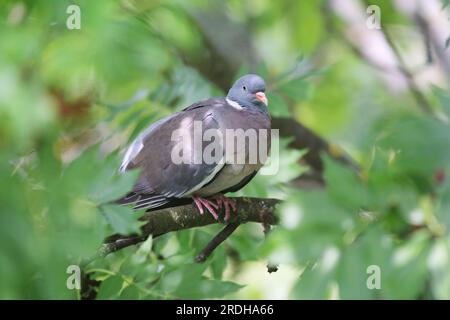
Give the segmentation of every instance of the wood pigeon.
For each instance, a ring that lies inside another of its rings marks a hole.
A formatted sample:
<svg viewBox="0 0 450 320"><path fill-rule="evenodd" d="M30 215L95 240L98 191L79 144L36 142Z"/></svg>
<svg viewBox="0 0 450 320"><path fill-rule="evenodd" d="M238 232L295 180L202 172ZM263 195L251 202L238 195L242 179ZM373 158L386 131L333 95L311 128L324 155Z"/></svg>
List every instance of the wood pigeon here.
<svg viewBox="0 0 450 320"><path fill-rule="evenodd" d="M265 93L265 82L259 75L249 74L237 79L225 98L213 98L194 103L181 111L155 122L140 134L127 149L120 167L121 172L136 168L142 169L140 175L132 191L118 202L122 204L133 204L135 209L153 209L171 206L181 203L180 200L192 198L200 213L204 214L204 208L218 220L217 209L224 207L225 213L225 222L229 220L231 210L237 211L234 201L225 197L224 193L237 191L244 186L252 179L263 164L270 149L270 117L267 107L268 102ZM216 148L210 154L216 161L207 161L206 157L199 160L198 155L204 156L214 142L221 142L215 144ZM257 146L251 144L249 129L256 132ZM195 141L196 135L195 129L201 128L200 142ZM257 160L251 158L251 153L257 149ZM174 154L182 157L183 161L174 161ZM243 147L236 141L240 139L244 141ZM215 197L216 202L206 199ZM267 135L258 133L265 130ZM264 143L266 148L261 148Z"/></svg>

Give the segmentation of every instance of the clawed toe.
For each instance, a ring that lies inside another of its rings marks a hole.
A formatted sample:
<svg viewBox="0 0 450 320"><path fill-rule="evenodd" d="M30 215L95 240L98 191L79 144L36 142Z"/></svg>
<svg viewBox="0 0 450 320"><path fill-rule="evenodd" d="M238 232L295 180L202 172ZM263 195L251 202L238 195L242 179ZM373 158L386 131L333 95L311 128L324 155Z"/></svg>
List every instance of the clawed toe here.
<svg viewBox="0 0 450 320"><path fill-rule="evenodd" d="M212 201L197 196L193 196L194 203L195 203L200 214L204 214L204 208L213 216L216 221L219 218L216 210L224 208L225 214L224 220L229 221L232 212L237 212L237 206L235 201L222 195L218 195L216 198L217 205Z"/></svg>
<svg viewBox="0 0 450 320"><path fill-rule="evenodd" d="M203 214L204 212L203 206L204 207L205 207L209 213L213 216L215 220L218 220L218 215L216 211L218 209L218 205L217 205L211 201L203 198L197 197L199 196L195 196L193 197L194 203L195 203L200 214Z"/></svg>
<svg viewBox="0 0 450 320"><path fill-rule="evenodd" d="M235 201L231 199L226 197L223 195L219 195L217 198L217 203L219 208L220 208L224 207L225 211L225 221L229 221L231 215L231 211L235 212L237 211L237 207Z"/></svg>

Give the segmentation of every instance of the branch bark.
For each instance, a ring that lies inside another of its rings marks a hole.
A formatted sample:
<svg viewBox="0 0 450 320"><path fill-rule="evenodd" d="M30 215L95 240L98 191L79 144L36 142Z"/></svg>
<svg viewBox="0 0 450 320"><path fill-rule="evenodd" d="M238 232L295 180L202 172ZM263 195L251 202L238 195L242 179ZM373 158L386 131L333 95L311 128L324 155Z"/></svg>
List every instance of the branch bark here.
<svg viewBox="0 0 450 320"><path fill-rule="evenodd" d="M154 238L170 232L177 231L219 223L210 215L206 213L201 215L193 204L188 204L180 206L167 208L146 212L139 220L147 222L142 228L141 235L129 236L119 236L111 237L109 242L105 243L94 256L84 261L83 265L87 265L92 261L98 258L127 247L134 245L143 241L152 235ZM277 199L266 199L243 197L237 197L232 199L236 202L238 212L231 216L228 226L233 224L234 228L229 227L224 234L228 236L241 224L249 222L263 223L273 225L278 224L278 218L275 214L275 208L281 201ZM209 254L227 237L225 237L213 248L206 248L203 250L210 250ZM218 211L223 216L224 212Z"/></svg>
<svg viewBox="0 0 450 320"><path fill-rule="evenodd" d="M207 259L215 249L233 233L237 228L240 224L238 222L234 222L229 224L216 235L207 245L197 256L194 260L198 263L201 263L207 260Z"/></svg>

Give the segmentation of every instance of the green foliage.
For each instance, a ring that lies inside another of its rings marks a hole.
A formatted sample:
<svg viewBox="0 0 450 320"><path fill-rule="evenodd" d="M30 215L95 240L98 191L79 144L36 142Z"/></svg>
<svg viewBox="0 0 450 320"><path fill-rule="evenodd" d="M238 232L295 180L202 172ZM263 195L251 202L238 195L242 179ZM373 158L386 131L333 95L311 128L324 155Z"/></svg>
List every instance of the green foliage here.
<svg viewBox="0 0 450 320"><path fill-rule="evenodd" d="M342 43L326 31L322 13L322 1L225 1L222 10L235 22L248 26L248 37L260 60L257 70L268 82L269 109L273 116L297 119L332 142L343 146L362 165L359 173L328 156L323 156L325 189L299 190L291 182L311 170L301 161L309 151L288 149L289 139L280 139L279 171L274 175L259 175L235 195L284 199L278 209L280 224L265 238L258 224L243 225L203 264L193 264L193 258L222 227L212 226L160 236L93 261L83 269L83 291L71 290L66 287L68 265L82 265L82 260L93 255L109 235L139 233L139 212L109 203L128 192L136 180L139 171L117 174L121 149L151 123L200 99L225 94L211 80L211 69L222 78L232 68L238 75L255 69L246 60L224 65L211 59L206 48L213 39L205 39L191 12L212 9L210 2L120 1L3 1L0 7L0 250L0 299L180 299L276 297L302 299L318 298L369 299L450 298L450 166L449 123L414 111L410 97L405 93L391 94L373 71L360 63ZM397 12L390 1L379 1L383 14L383 24L402 25L405 29L412 23ZM441 113L439 119L450 118L450 99L447 89L433 88L433 107ZM80 5L82 17L81 31L66 29L67 6L74 3ZM268 284L275 276L264 271L267 261L281 265L276 275L292 275L277 282L288 294L273 296L276 290ZM369 290L367 268L374 265L381 269L381 289ZM223 27L224 39L218 32L216 41L226 49L231 38Z"/></svg>
<svg viewBox="0 0 450 320"><path fill-rule="evenodd" d="M448 298L448 278L441 272L447 263L448 247L448 212L442 213L442 202L447 203L448 195L437 191L447 187L436 180L436 171L448 172L450 149L448 145L449 128L447 124L421 116L397 115L387 123L383 117L377 126L377 133L382 132L382 138L376 140L371 158L359 176L349 168L325 157L325 172L326 190L318 192L302 192L294 191L292 197L280 208L282 227L272 233L263 251L274 261L298 263L306 267L292 291L292 298L364 298L408 299L433 297ZM366 285L367 274L366 269L372 265L379 266L382 271L382 286L380 290L370 290ZM428 292L429 278L442 278L443 282ZM279 248L282 242L291 244L289 251L280 256ZM384 155L389 150L389 156Z"/></svg>
<svg viewBox="0 0 450 320"><path fill-rule="evenodd" d="M123 235L131 234L135 233L139 233L139 228L142 224L138 223L133 216L133 211L129 208L117 205L106 205L102 206L102 210L106 219L112 227L113 232Z"/></svg>

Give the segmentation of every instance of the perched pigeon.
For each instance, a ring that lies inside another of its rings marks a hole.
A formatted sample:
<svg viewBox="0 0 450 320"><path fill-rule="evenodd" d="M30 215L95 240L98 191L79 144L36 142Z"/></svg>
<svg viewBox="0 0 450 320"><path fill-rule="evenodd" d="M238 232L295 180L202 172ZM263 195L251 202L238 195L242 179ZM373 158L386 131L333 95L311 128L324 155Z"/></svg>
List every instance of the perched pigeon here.
<svg viewBox="0 0 450 320"><path fill-rule="evenodd" d="M265 82L260 76L249 74L237 79L225 98L215 98L201 101L193 104L179 112L155 122L138 136L126 152L120 168L121 172L136 168L141 168L141 174L131 193L118 202L124 204L133 204L135 209L155 209L178 203L183 199L193 199L200 213L204 214L204 208L218 220L217 209L224 207L225 213L225 221L229 219L231 210L236 211L236 205L232 200L223 196L224 193L237 191L250 181L263 164L270 148L270 118L267 107L268 102L265 93ZM254 131L257 144L251 142L251 131ZM209 200L212 196L217 201ZM258 133L266 131L266 135ZM253 157L257 153L257 160ZM195 140L199 137L200 141Z"/></svg>

